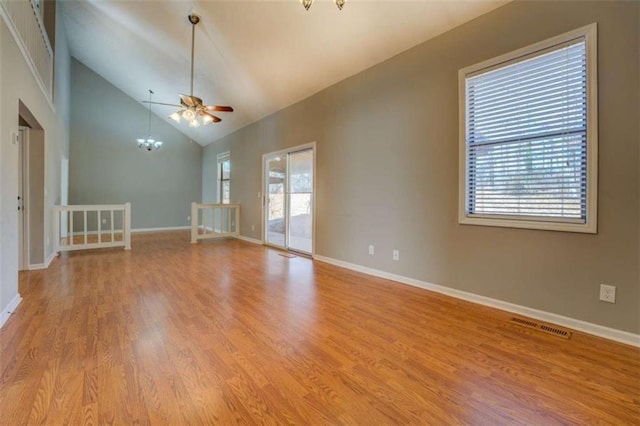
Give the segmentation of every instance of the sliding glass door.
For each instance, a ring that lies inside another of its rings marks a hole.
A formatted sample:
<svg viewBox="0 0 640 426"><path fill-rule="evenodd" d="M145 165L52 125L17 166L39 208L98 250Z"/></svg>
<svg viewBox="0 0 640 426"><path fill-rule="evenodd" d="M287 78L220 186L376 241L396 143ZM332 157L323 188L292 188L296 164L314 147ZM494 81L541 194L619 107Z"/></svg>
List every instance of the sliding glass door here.
<svg viewBox="0 0 640 426"><path fill-rule="evenodd" d="M281 247L286 247L286 225L285 221L286 217L285 205L286 189L286 156L281 156L277 155L266 159L266 186L265 190L266 198L266 222L265 226L266 232L266 243Z"/></svg>
<svg viewBox="0 0 640 426"><path fill-rule="evenodd" d="M312 255L313 249L314 157L314 149L312 145L297 148L292 150L269 154L265 155L264 165L265 175L265 240L267 244Z"/></svg>

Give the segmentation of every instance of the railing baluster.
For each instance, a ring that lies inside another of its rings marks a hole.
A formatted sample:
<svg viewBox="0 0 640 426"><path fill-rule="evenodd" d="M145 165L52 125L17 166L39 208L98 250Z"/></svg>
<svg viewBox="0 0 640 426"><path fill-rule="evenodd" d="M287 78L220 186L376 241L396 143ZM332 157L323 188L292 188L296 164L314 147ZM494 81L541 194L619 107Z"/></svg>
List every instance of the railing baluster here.
<svg viewBox="0 0 640 426"><path fill-rule="evenodd" d="M111 241L112 243L115 242L114 231L114 210L110 210L110 216L111 234Z"/></svg>
<svg viewBox="0 0 640 426"><path fill-rule="evenodd" d="M101 212L99 209L97 213L98 217L97 218L98 222L97 226L98 230L98 241L99 245L102 241L101 238Z"/></svg>
<svg viewBox="0 0 640 426"><path fill-rule="evenodd" d="M210 210L211 212L211 233L214 234L216 233L216 216L217 218L216 211L217 209L214 207L210 207L206 210Z"/></svg>
<svg viewBox="0 0 640 426"><path fill-rule="evenodd" d="M86 246L87 242L87 227L88 229L87 220L87 210L85 209L83 210L83 214L84 220L83 218L84 236L84 243Z"/></svg>

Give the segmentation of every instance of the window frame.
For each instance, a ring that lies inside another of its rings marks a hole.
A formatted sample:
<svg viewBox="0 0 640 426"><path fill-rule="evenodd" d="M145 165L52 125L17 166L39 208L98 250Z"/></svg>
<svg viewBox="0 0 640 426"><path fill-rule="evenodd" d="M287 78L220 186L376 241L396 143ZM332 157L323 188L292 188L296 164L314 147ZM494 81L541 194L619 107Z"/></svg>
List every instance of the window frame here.
<svg viewBox="0 0 640 426"><path fill-rule="evenodd" d="M230 204L231 202L231 186L230 182L231 168L230 152L226 151L217 155L217 200L218 204ZM223 183L228 181L229 185L229 200L225 203L223 197ZM223 163L229 161L229 177L226 179L223 178Z"/></svg>
<svg viewBox="0 0 640 426"><path fill-rule="evenodd" d="M458 220L459 224L573 232L588 233L597 233L598 157L597 57L597 24L594 23L577 29L499 56L458 70L459 116L459 193ZM467 213L469 166L467 162L466 79L481 72L499 68L518 62L579 38L585 38L587 83L587 134L587 162L586 218L585 223L575 223L570 220L552 217L510 216L475 214L471 215Z"/></svg>

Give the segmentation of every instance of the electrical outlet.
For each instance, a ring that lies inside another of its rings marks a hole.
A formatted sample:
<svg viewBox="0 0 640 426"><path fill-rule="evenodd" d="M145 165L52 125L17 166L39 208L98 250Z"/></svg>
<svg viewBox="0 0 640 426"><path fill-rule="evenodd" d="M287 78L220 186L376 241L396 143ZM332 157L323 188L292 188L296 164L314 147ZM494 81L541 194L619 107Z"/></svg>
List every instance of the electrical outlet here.
<svg viewBox="0 0 640 426"><path fill-rule="evenodd" d="M600 300L606 302L611 303L615 303L616 289L616 287L611 285L601 284L600 287Z"/></svg>
<svg viewBox="0 0 640 426"><path fill-rule="evenodd" d="M399 250L393 250L393 260L398 261L399 259Z"/></svg>
<svg viewBox="0 0 640 426"><path fill-rule="evenodd" d="M368 248L368 254L370 255L374 255L375 253L375 249L374 245L369 245Z"/></svg>

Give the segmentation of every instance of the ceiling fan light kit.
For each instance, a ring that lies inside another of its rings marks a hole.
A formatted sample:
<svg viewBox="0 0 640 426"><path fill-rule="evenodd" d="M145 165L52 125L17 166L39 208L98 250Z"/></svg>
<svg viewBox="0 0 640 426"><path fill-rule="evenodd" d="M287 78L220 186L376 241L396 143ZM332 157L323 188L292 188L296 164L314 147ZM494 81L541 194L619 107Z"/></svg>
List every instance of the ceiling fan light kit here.
<svg viewBox="0 0 640 426"><path fill-rule="evenodd" d="M220 122L221 119L211 113L212 111L227 112L233 112L233 108L229 106L215 106L205 105L202 99L193 95L194 77L195 37L195 27L200 21L200 17L193 13L188 15L188 19L192 26L191 49L191 64L190 95L180 95L180 105L153 102L149 101L151 103L169 106L175 106L181 108L169 116L169 119L173 120L179 123L183 120L187 122L189 126L194 128L209 124L213 122Z"/></svg>
<svg viewBox="0 0 640 426"><path fill-rule="evenodd" d="M305 9L305 10L309 10L312 5L314 0L300 0L301 3ZM341 10L342 10L346 2L346 0L334 0L334 2L340 11Z"/></svg>
<svg viewBox="0 0 640 426"><path fill-rule="evenodd" d="M149 89L148 115L148 130L146 138L141 138L137 139L138 148L149 151L151 151L154 149L158 149L162 146L163 142L157 141L150 136L151 116L150 106L151 102L151 98L153 91Z"/></svg>

